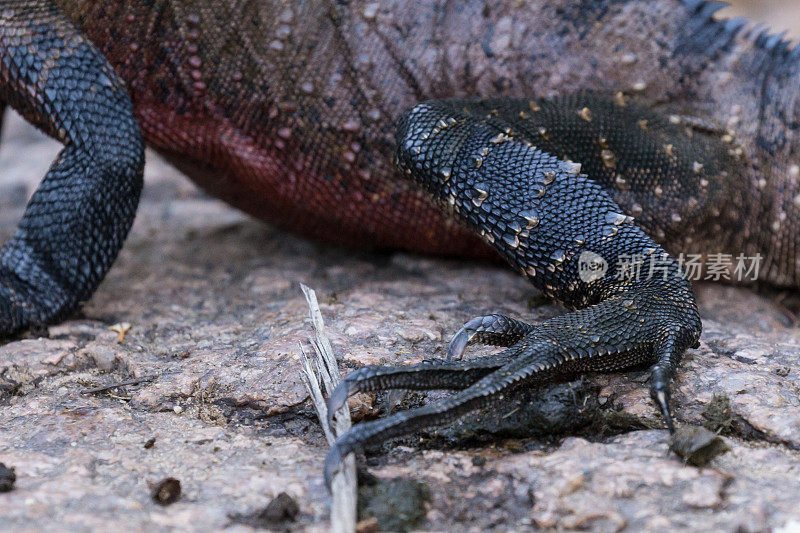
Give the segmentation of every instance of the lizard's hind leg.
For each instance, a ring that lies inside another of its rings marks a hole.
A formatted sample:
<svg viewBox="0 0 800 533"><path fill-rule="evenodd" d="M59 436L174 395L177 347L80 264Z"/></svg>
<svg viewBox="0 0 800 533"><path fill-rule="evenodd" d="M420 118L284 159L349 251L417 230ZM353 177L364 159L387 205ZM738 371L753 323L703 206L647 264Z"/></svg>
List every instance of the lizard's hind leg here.
<svg viewBox="0 0 800 533"><path fill-rule="evenodd" d="M391 389L463 389L438 402L358 425L337 440L326 461L326 476L330 476L340 459L358 447L446 423L482 407L515 388L570 378L581 372L612 371L652 363L651 394L671 431L673 427L669 406L669 383L685 349L696 344L702 328L692 289L677 263L623 211L603 186L602 169L612 163L619 168L640 168L644 177L656 175L666 183L690 183L703 168L716 168L719 162L713 150L693 166L685 160L662 157L661 133L678 142L688 142L685 131L661 128L655 138L640 134L633 140L605 132L636 121L645 112L633 106L612 108L606 101L587 98L577 101L568 98L550 102L462 100L436 101L418 105L402 116L398 129L397 168L424 188L443 208L480 235L546 295L577 311L551 319L536 327L498 315L474 318L455 337L447 353L457 357L471 340L512 347L497 355L465 362L447 361L405 368L371 368L355 372L333 396L332 408L342 405L351 391ZM593 172L583 175L581 166L555 155L554 135L563 140L575 135L585 140L572 153ZM575 108L576 102L595 108Z"/></svg>

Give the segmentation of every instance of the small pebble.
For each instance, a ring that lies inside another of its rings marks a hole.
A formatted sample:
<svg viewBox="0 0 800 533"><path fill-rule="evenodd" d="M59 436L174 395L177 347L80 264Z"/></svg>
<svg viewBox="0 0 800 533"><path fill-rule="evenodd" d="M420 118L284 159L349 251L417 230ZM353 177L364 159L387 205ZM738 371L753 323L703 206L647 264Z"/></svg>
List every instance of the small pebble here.
<svg viewBox="0 0 800 533"><path fill-rule="evenodd" d="M281 492L273 499L259 515L259 519L272 524L284 522L294 521L299 513L299 507L293 498L285 492Z"/></svg>
<svg viewBox="0 0 800 533"><path fill-rule="evenodd" d="M169 505L177 501L181 495L181 484L179 480L175 478L170 477L164 479L155 485L152 490L152 499L157 503L161 505Z"/></svg>
<svg viewBox="0 0 800 533"><path fill-rule="evenodd" d="M480 467L484 466L486 463L486 459L483 457L479 457L477 456L472 458L472 462L473 466Z"/></svg>
<svg viewBox="0 0 800 533"><path fill-rule="evenodd" d="M6 492L10 492L13 488L14 484L16 480L16 475L14 467L8 467L4 464L0 462L0 493Z"/></svg>
<svg viewBox="0 0 800 533"><path fill-rule="evenodd" d="M730 449L721 437L715 433L703 427L697 426L688 426L677 429L671 439L670 448L688 464L695 466L704 466L714 458Z"/></svg>

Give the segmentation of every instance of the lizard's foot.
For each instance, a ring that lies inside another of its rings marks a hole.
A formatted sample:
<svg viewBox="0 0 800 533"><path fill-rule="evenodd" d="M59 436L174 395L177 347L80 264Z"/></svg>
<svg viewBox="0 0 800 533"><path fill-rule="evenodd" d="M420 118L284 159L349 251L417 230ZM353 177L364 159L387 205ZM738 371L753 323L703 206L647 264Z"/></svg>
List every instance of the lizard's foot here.
<svg viewBox="0 0 800 533"><path fill-rule="evenodd" d="M683 352L699 338L701 326L692 290L676 262L619 207L601 185L624 171L637 190L658 189L663 182L702 187L703 174L721 169L728 150L671 125L668 119L637 108L586 95L559 100L525 101L452 100L431 102L415 107L402 117L398 129L397 165L401 171L419 183L443 208L471 227L538 288L574 311L534 326L497 314L472 319L456 334L448 350L448 360L406 367L367 367L350 374L331 396L329 412L334 413L354 392L393 389L449 389L459 391L441 401L355 426L336 441L326 460L326 480L330 478L342 458L359 447L451 422L467 413L490 405L496 398L517 388L570 378L579 373L611 371L652 363L651 395L672 431L669 384ZM498 354L470 361L454 361L471 341L510 347ZM664 137L682 149L664 154ZM592 173L582 174L580 165L564 160L570 157L583 163Z"/></svg>
<svg viewBox="0 0 800 533"><path fill-rule="evenodd" d="M399 388L418 390L448 389L460 391L442 400L419 408L405 411L374 421L359 424L338 439L326 457L325 474L328 483L343 457L361 447L412 433L421 429L445 425L468 413L488 406L500 396L511 393L517 388L570 379L580 373L618 370L656 359L656 363L652 368L651 394L664 415L668 429L673 430L669 406L669 379L680 355L697 331L673 320L681 311L686 286L677 281L613 297L591 307L551 319L538 326L525 325L528 330L518 341L501 353L468 361L431 361L406 367L368 366L349 374L330 397L328 412L333 414L353 394L364 391L380 391ZM662 291L663 300L657 297L657 291Z"/></svg>

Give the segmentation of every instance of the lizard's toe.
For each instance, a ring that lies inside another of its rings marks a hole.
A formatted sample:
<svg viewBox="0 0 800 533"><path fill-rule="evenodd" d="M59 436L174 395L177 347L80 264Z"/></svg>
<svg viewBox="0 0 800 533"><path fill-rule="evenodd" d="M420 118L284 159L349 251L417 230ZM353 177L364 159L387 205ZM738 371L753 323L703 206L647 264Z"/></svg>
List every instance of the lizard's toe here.
<svg viewBox="0 0 800 533"><path fill-rule="evenodd" d="M503 353L474 360L464 361L429 360L418 364L406 366L384 366L372 365L363 367L346 376L334 391L328 401L328 418L330 424L334 415L346 402L349 397L360 392L378 392L401 389L412 390L462 390L509 361L507 353Z"/></svg>
<svg viewBox="0 0 800 533"><path fill-rule="evenodd" d="M471 344L476 343L494 346L511 346L535 328L534 326L500 314L491 314L474 318L467 322L453 337L448 347L446 360L460 359L466 347Z"/></svg>
<svg viewBox="0 0 800 533"><path fill-rule="evenodd" d="M659 408L670 433L674 433L675 429L672 417L670 405L670 392L668 388L659 390L651 389L651 398Z"/></svg>
<svg viewBox="0 0 800 533"><path fill-rule="evenodd" d="M675 279L610 298L594 306L553 318L535 327L527 324L528 333L502 353L467 361L432 361L406 367L365 367L353 373L337 388L331 401L331 410L343 405L348 395L359 391L401 388L421 390L430 389L458 390L454 394L436 402L355 426L337 440L326 462L326 476L330 476L333 469L347 454L362 446L409 434L421 429L446 425L466 414L492 404L498 396L512 393L519 387L529 387L571 378L581 373L614 371L644 363L653 362L653 396L671 432L673 428L669 407L669 384L682 352L700 333L692 313L682 314L684 307L671 301L670 294L677 298L688 287L683 279Z"/></svg>

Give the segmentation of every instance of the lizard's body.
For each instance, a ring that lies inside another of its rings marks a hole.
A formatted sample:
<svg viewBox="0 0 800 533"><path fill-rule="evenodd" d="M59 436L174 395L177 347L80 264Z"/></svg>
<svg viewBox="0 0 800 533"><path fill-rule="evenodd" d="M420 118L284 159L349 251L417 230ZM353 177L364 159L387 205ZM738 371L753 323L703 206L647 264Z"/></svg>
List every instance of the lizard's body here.
<svg viewBox="0 0 800 533"><path fill-rule="evenodd" d="M800 278L800 50L736 21L718 22L711 16L721 6L699 0L503 2L432 1L408 3L211 1L8 0L0 4L0 98L66 145L32 200L15 237L0 251L0 337L28 326L57 321L92 293L113 261L131 224L141 185L144 138L208 190L248 212L303 234L342 243L474 256L496 251L535 285L576 311L534 326L495 314L470 321L456 336L448 353L459 354L471 340L510 347L506 352L476 361L443 361L399 368L367 367L351 374L332 397L331 413L354 391L393 388L447 388L459 391L444 401L355 427L334 446L328 466L359 445L448 420L482 406L508 389L585 371L622 369L640 363L653 363L651 392L669 424L669 380L683 352L700 338L700 321L691 287L656 241L672 252L761 256L759 277L773 284L795 286ZM663 259L664 278L622 279L615 261L626 255ZM578 259L586 251L601 255L611 267L595 280L579 277Z"/></svg>
<svg viewBox="0 0 800 533"><path fill-rule="evenodd" d="M727 250L772 258L794 257L794 250L775 250L800 232L800 217L780 215L796 208L784 201L800 193L797 176L789 176L792 165L800 164L796 129L790 139L787 124L797 119L798 60L788 67L780 42L769 52L743 30L729 37L721 24L704 15L695 17L677 0L650 2L595 2L588 11L579 1L463 3L438 0L413 3L331 2L287 3L270 2L164 1L148 4L128 1L57 0L96 44L127 84L146 140L210 192L254 215L300 233L328 241L458 255L486 254L484 245L440 213L416 187L398 177L391 162L396 121L403 110L428 99L465 96L533 98L587 90L613 94L619 91L638 95L646 103L670 112L688 115L731 130L750 162L737 183L731 178L715 204L688 209L685 197L656 198L652 191L616 191L616 197L670 252L709 252ZM779 259L774 266L762 265L762 277L775 284L796 285L798 268ZM757 188L758 179L766 179L769 187ZM682 214L681 223L671 222L675 212ZM645 213L630 208L646 205Z"/></svg>

